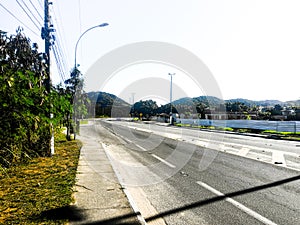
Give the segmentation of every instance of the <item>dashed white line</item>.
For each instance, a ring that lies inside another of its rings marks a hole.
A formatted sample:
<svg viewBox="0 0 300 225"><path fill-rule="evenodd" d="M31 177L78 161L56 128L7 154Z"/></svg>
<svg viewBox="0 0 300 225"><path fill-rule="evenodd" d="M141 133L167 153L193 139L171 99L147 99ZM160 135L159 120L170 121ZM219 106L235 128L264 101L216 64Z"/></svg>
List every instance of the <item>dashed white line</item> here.
<svg viewBox="0 0 300 225"><path fill-rule="evenodd" d="M240 151L239 149L238 155L242 156L246 156L250 150L251 149L247 148L243 147Z"/></svg>
<svg viewBox="0 0 300 225"><path fill-rule="evenodd" d="M273 151L272 154L272 163L275 164L280 164L285 167L286 167L286 162L284 156L284 152L278 151Z"/></svg>
<svg viewBox="0 0 300 225"><path fill-rule="evenodd" d="M149 151L147 149L138 144L134 143L133 144L135 145L139 148L144 151Z"/></svg>
<svg viewBox="0 0 300 225"><path fill-rule="evenodd" d="M242 204L238 202L231 198L225 198L225 200L246 213L251 216L265 224L270 225L275 225L277 224L270 220L265 217L254 211ZM200 181L195 182L204 188L219 196L223 196L226 195L217 190L207 184Z"/></svg>
<svg viewBox="0 0 300 225"><path fill-rule="evenodd" d="M168 166L172 168L176 168L176 166L170 163L165 160L154 154L151 154L152 156L160 161Z"/></svg>

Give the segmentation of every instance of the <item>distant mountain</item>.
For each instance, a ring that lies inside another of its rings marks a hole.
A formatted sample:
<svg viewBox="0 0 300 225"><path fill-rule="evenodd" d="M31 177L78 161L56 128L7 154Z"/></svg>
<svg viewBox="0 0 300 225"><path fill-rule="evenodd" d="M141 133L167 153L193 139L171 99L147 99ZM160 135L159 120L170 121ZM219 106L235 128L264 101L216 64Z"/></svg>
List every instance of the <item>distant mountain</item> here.
<svg viewBox="0 0 300 225"><path fill-rule="evenodd" d="M289 101L285 102L287 105L292 106L300 106L300 100L295 100L293 101Z"/></svg>
<svg viewBox="0 0 300 225"><path fill-rule="evenodd" d="M257 101L251 100L240 98L235 98L237 99L233 99L225 100L225 102L229 102L233 103L234 102L238 102L243 103L248 106L266 106L264 107L269 106L273 106L277 104L282 105L286 104L285 103L281 101L277 100L263 100Z"/></svg>
<svg viewBox="0 0 300 225"><path fill-rule="evenodd" d="M245 104L246 106L250 106L257 105L257 102L256 101L240 98L235 98L237 99L233 99L225 100L225 102L232 103L239 102Z"/></svg>
<svg viewBox="0 0 300 225"><path fill-rule="evenodd" d="M216 97L210 96L198 96L200 97L189 98L191 97L186 97L173 101L172 104L176 106L181 105L193 106L202 103L204 103L208 105L219 105L224 103L224 101Z"/></svg>
<svg viewBox="0 0 300 225"><path fill-rule="evenodd" d="M224 104L224 100L221 99L213 96L198 96L200 97L195 97L193 98L194 102L194 103L198 104L200 103L204 103L208 105L215 106L219 106L220 104Z"/></svg>
<svg viewBox="0 0 300 225"><path fill-rule="evenodd" d="M172 104L176 106L181 105L188 105L190 106L194 104L193 98L187 97L183 97L185 98L181 98L172 102Z"/></svg>
<svg viewBox="0 0 300 225"><path fill-rule="evenodd" d="M91 105L89 110L89 114L97 117L97 116L118 117L127 117L130 111L131 105L125 101L112 94L104 92L88 92L87 95L91 102Z"/></svg>
<svg viewBox="0 0 300 225"><path fill-rule="evenodd" d="M208 106L211 108L215 107L219 107L225 103L233 103L237 102L242 103L246 106L250 107L257 106L261 106L265 107L270 106L274 106L278 104L282 106L300 106L300 100L290 101L284 102L277 100L265 100L257 101L246 99L240 98L225 100L225 101L216 97L212 96L201 96L193 98L187 97L181 98L176 100L171 103L176 109L179 113L184 112L197 113L197 111L202 109L196 107L202 104L204 108ZM92 105L89 110L91 115L94 111L96 116L121 117L127 117L131 109L131 105L125 101L112 94L104 92L89 92L88 96L92 103ZM170 105L166 104L158 108L158 112L163 112L168 113L170 110Z"/></svg>
<svg viewBox="0 0 300 225"><path fill-rule="evenodd" d="M104 92L90 92L86 94L88 95L88 96L91 101L94 102L100 103L102 105L121 105L127 106L131 105L122 99L112 94Z"/></svg>

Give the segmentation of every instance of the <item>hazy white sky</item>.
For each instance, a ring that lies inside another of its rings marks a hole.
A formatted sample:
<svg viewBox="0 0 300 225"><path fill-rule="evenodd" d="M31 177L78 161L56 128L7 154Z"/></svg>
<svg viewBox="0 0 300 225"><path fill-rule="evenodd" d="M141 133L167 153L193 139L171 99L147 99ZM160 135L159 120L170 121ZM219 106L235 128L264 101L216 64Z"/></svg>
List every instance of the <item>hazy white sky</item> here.
<svg viewBox="0 0 300 225"><path fill-rule="evenodd" d="M108 1L100 0L53 0L52 13L56 34L66 55L67 73L73 67L75 44L81 33L90 27L105 22L109 23L109 26L92 30L81 39L77 54L77 62L81 65L80 70L84 73L102 56L119 47L136 42L147 41L158 41L176 44L198 56L210 70L219 85L224 99L237 98L246 98L254 100L274 99L283 100L295 100L300 98L299 88L300 70L300 0L163 0L112 0ZM43 42L39 36L40 32L18 5L17 1L4 0L0 3L35 32L34 33L19 22L0 6L0 29L14 34L16 29L20 25L24 27L26 35L30 37L33 42L38 42L43 51ZM150 66L145 66L144 70L140 67L133 67L121 72L127 79L123 82L116 80L104 90L118 95L124 85L128 85L136 80L139 73L141 77L149 75ZM43 17L43 0L18 0L22 5L24 1L42 24L43 22L30 3L33 3ZM151 75L163 79L169 80L166 69L154 65ZM190 97L202 95L192 84L183 88ZM186 76L179 72L174 78L174 84L184 86L181 77ZM53 80L56 84L59 80L55 67L53 71Z"/></svg>

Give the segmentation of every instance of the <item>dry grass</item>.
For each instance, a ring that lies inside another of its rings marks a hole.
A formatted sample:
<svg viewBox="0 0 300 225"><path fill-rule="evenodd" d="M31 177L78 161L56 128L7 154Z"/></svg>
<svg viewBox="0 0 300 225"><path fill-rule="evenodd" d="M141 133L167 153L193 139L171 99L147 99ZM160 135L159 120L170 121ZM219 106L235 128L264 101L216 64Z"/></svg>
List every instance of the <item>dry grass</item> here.
<svg viewBox="0 0 300 225"><path fill-rule="evenodd" d="M64 207L69 205L73 201L72 196L76 173L80 149L80 142L76 141L66 142L64 135L56 135L55 154L53 157L32 159L29 163L11 168L4 172L0 172L0 224L65 224L68 220L64 218L56 219L49 219L46 215L47 211Z"/></svg>

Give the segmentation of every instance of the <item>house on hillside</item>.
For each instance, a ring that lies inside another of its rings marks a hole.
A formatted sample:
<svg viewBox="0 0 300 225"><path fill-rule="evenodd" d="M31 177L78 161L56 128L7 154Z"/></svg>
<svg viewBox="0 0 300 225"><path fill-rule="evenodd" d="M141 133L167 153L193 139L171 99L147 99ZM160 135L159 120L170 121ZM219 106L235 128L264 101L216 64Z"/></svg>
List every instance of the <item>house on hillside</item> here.
<svg viewBox="0 0 300 225"><path fill-rule="evenodd" d="M285 109L281 110L282 115L287 117L290 116L295 116L296 115L295 110L291 109L290 109L283 108Z"/></svg>

